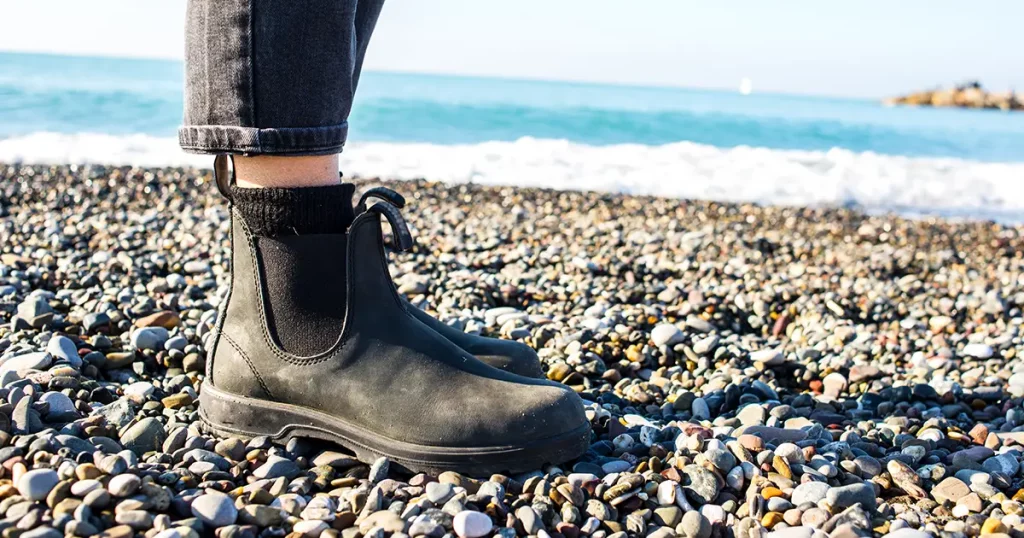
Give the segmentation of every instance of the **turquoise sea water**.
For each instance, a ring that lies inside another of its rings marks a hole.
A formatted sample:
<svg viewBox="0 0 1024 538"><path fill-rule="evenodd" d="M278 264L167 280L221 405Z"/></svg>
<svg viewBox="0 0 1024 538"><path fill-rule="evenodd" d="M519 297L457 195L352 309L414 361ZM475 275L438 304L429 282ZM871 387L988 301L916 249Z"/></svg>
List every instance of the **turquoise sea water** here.
<svg viewBox="0 0 1024 538"><path fill-rule="evenodd" d="M805 205L856 205L872 210L911 214L934 213L1024 221L1024 113L883 107L878 101L756 93L746 96L735 92L412 74L366 72L363 76L350 122L350 139L340 163L346 175L409 178L598 190L681 197ZM184 155L176 145L176 129L181 120L183 68L181 62L0 53L0 162L90 162L158 165L209 165L209 158Z"/></svg>
<svg viewBox="0 0 1024 538"><path fill-rule="evenodd" d="M742 95L732 92L370 72L364 74L351 121L351 138L355 141L408 142L455 144L516 140L525 136L547 139L562 139L591 145L634 144L655 145L685 141L725 148L742 145L787 150L826 150L837 148L893 155L947 157L988 161L1024 161L1024 115L989 111L929 110L885 107L874 101L767 94ZM39 132L174 135L182 115L182 66L180 62L0 53L0 138Z"/></svg>

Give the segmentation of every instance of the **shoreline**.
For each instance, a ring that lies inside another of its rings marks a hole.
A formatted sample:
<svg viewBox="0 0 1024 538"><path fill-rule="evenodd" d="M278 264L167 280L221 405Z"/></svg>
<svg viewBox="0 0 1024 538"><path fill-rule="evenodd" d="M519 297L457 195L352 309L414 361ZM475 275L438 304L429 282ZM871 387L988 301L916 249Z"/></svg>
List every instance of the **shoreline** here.
<svg viewBox="0 0 1024 538"><path fill-rule="evenodd" d="M750 147L722 148L685 142L658 146L627 145L591 146L560 140L522 138L516 141L461 145L445 145L365 142L352 144L341 156L341 168L345 176L443 180L450 184L473 183L488 185L590 190L603 192L802 207L858 207L867 212L989 220L1012 224L1024 222L1024 189L1016 179L1024 174L1024 162L990 162L892 156L835 149L826 152L777 150ZM138 136L36 134L28 137L0 140L0 162L54 163L111 163L209 167L210 158L182 153L175 140Z"/></svg>
<svg viewBox="0 0 1024 538"><path fill-rule="evenodd" d="M41 499L64 487L63 498L40 510L73 513L87 485L109 494L86 523L95 530L188 527L209 531L212 522L333 536L439 535L456 531L453 514L478 511L493 522L485 536L548 535L554 538L622 538L625 534L693 538L766 535L772 538L842 538L859 535L925 538L943 531L963 534L1023 532L1024 364L1020 335L1024 317L1024 229L985 222L874 216L852 209L765 206L591 192L386 180L410 201L403 212L417 243L412 252L388 255L395 286L413 302L459 328L522 341L538 350L550 379L570 386L584 398L596 437L582 460L510 477L405 476L380 461L359 463L321 445L304 442L275 448L261 441L214 438L198 430L195 395L202 391L206 348L229 277L226 211L207 172L189 168L0 166L0 404L1 463L43 480L12 484L0 475L0 488ZM0 503L8 517L26 507ZM359 180L359 191L379 181ZM215 491L233 496L225 506Z"/></svg>

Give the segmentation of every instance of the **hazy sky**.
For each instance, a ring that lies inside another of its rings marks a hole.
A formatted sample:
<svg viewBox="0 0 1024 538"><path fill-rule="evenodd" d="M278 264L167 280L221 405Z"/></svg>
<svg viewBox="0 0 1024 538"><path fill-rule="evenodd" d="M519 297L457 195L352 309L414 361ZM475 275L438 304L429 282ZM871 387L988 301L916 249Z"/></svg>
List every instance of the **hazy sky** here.
<svg viewBox="0 0 1024 538"><path fill-rule="evenodd" d="M743 77L752 78L755 90L873 97L976 78L992 89L1024 89L1024 33L1018 29L1024 17L1024 0L863 0L856 2L733 0L725 1L651 0L388 0L370 48L366 69L412 71L735 89ZM0 0L0 14L5 22L0 33L0 50L40 51L78 54L182 58L184 0Z"/></svg>

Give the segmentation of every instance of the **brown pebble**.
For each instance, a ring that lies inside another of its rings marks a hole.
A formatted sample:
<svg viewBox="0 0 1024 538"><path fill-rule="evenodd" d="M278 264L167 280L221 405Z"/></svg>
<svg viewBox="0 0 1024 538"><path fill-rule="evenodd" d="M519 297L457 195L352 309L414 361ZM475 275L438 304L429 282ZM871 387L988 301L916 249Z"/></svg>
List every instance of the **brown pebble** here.
<svg viewBox="0 0 1024 538"><path fill-rule="evenodd" d="M170 311L164 311L151 314L137 320L134 324L138 327L162 327L168 329L176 328L180 323L180 318L177 313Z"/></svg>
<svg viewBox="0 0 1024 538"><path fill-rule="evenodd" d="M760 437L749 434L742 434L737 439L740 444L748 450L758 452L764 449L764 441Z"/></svg>

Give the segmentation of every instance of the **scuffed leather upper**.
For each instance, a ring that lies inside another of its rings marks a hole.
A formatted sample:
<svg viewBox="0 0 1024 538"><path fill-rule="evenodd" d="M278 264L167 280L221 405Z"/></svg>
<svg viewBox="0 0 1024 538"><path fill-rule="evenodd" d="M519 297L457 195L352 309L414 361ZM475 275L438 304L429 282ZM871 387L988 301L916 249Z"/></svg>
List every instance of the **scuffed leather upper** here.
<svg viewBox="0 0 1024 538"><path fill-rule="evenodd" d="M322 245L314 244L307 247L313 263L346 263L348 279L348 305L344 326L337 343L322 354L303 358L285 352L274 342L267 327L262 284L252 238L241 219L232 212L233 283L210 369L211 382L220 389L238 395L293 404L319 410L392 439L434 446L467 447L515 445L551 437L580 428L587 423L579 397L563 386L543 380L525 378L486 366L409 314L396 292L387 269L379 214L367 211L355 219L347 235L322 236Z"/></svg>
<svg viewBox="0 0 1024 538"><path fill-rule="evenodd" d="M467 333L450 326L435 319L428 314L410 304L406 304L407 309L412 313L414 317L462 349L480 360L493 367L526 377L541 378L545 377L540 361L535 351L527 345L515 341L484 337Z"/></svg>

